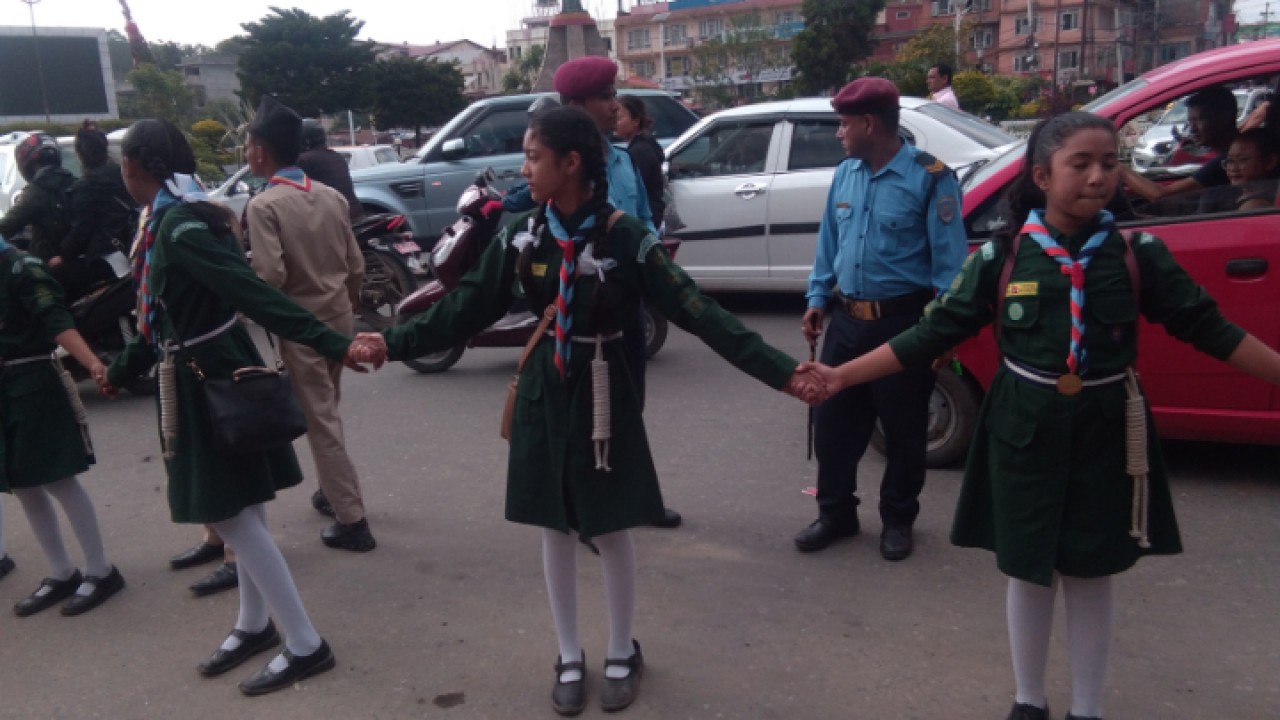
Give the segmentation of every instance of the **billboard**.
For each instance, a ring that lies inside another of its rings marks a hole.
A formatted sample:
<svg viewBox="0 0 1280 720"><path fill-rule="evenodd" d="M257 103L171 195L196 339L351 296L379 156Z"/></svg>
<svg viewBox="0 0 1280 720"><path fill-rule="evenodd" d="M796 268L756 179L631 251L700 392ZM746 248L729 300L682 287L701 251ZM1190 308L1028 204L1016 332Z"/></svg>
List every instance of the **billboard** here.
<svg viewBox="0 0 1280 720"><path fill-rule="evenodd" d="M85 118L116 118L118 114L105 33L102 29L58 28L37 28L34 35L31 27L0 27L0 95L0 123L43 122L47 114L52 121L77 123Z"/></svg>

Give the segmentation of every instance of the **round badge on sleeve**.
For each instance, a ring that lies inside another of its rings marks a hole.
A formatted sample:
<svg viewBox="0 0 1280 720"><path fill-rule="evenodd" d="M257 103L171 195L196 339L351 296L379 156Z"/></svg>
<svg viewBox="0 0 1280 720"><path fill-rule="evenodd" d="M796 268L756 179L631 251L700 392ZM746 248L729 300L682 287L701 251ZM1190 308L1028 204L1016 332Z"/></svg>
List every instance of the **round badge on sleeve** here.
<svg viewBox="0 0 1280 720"><path fill-rule="evenodd" d="M1018 321L1024 316L1024 309L1020 303L1015 302L1009 304L1007 310L1008 318L1013 321Z"/></svg>
<svg viewBox="0 0 1280 720"><path fill-rule="evenodd" d="M956 197L949 195L943 195L937 198L936 207L937 215L943 223L950 224L956 216L957 206Z"/></svg>

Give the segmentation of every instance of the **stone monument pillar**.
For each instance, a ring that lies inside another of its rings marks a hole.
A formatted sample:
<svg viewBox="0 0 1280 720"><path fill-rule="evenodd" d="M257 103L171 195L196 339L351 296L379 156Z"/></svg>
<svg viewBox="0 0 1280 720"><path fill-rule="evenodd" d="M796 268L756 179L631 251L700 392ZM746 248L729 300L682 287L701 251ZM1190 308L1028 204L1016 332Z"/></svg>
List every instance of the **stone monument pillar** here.
<svg viewBox="0 0 1280 720"><path fill-rule="evenodd" d="M608 56L607 48L594 20L582 6L580 0L563 0L561 12L551 18L544 58L544 63L537 80L533 86L533 92L549 92L553 90L553 81L556 70L565 62L589 55Z"/></svg>

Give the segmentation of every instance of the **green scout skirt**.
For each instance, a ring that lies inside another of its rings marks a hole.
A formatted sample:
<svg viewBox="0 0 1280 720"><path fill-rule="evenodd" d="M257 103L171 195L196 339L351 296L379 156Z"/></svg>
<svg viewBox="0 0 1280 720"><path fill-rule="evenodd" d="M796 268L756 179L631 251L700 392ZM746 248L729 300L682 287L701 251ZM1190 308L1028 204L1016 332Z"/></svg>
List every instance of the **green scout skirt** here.
<svg viewBox="0 0 1280 720"><path fill-rule="evenodd" d="M53 362L39 361L4 368L0 376L2 389L3 439L0 454L3 458L3 472L0 476L0 491L8 492L16 488L29 488L48 484L86 471L95 459L88 448L57 370Z"/></svg>

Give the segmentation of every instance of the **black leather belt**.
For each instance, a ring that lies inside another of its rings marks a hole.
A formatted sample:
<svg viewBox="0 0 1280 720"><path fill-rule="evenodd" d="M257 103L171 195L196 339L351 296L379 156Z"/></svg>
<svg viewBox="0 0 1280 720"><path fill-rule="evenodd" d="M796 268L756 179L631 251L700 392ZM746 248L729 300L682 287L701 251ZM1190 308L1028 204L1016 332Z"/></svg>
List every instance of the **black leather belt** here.
<svg viewBox="0 0 1280 720"><path fill-rule="evenodd" d="M922 290L907 295L881 300L866 300L849 298L840 293L836 293L836 300L852 318L866 321L905 315L919 315L927 304L934 298L933 290Z"/></svg>

